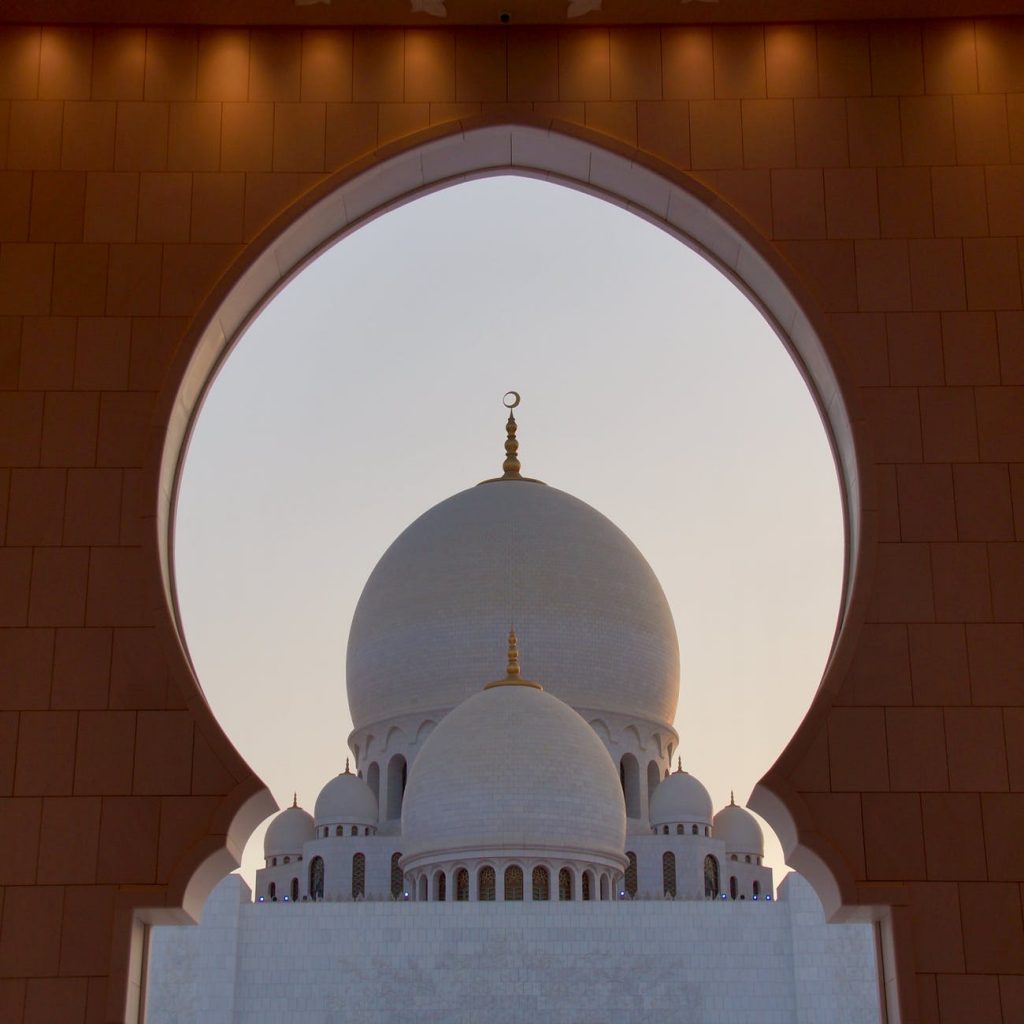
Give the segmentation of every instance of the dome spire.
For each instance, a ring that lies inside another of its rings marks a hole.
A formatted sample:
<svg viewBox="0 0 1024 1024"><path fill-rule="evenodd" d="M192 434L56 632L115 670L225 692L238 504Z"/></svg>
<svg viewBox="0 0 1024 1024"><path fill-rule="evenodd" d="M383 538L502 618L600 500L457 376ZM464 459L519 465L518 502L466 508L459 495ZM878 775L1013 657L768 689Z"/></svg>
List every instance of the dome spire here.
<svg viewBox="0 0 1024 1024"><path fill-rule="evenodd" d="M489 689L500 686L513 685L519 685L542 690L541 686L535 682L522 678L520 674L520 667L518 657L518 641L514 626L509 630L507 654L508 656L506 678L487 684L483 689Z"/></svg>
<svg viewBox="0 0 1024 1024"><path fill-rule="evenodd" d="M680 756L678 757L677 758L677 773L681 773L682 772L681 761L681 756Z"/></svg>
<svg viewBox="0 0 1024 1024"><path fill-rule="evenodd" d="M510 411L506 425L506 440L504 446L506 456L502 465L503 473L502 480L523 480L520 473L521 465L518 456L517 424L514 415L514 409L521 403L521 397L518 392L510 391L503 396L503 405Z"/></svg>
<svg viewBox="0 0 1024 1024"><path fill-rule="evenodd" d="M521 402L521 395L515 391L507 391L502 399L502 403L509 413L506 425L506 439L504 443L505 457L502 466L503 474L481 482L486 483L512 481L520 481L540 484L544 482L528 477L524 477L521 473L521 465L518 455L517 422L513 411Z"/></svg>
<svg viewBox="0 0 1024 1024"><path fill-rule="evenodd" d="M297 792L293 792L293 802L292 807L295 808L297 807Z"/></svg>
<svg viewBox="0 0 1024 1024"><path fill-rule="evenodd" d="M518 658L518 647L517 638L513 625L508 635L508 652L507 675L509 679L520 676L520 668Z"/></svg>
<svg viewBox="0 0 1024 1024"><path fill-rule="evenodd" d="M735 806L734 792L732 789L730 792L730 806Z"/></svg>
<svg viewBox="0 0 1024 1024"><path fill-rule="evenodd" d="M347 756L346 761L344 775L351 775L350 766L350 760Z"/></svg>

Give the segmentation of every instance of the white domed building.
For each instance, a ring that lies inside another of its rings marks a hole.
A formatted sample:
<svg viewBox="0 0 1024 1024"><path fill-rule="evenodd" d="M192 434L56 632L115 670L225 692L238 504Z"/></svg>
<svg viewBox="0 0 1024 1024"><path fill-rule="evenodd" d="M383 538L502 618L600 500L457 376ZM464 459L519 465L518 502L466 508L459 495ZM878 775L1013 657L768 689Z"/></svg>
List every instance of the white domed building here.
<svg viewBox="0 0 1024 1024"><path fill-rule="evenodd" d="M236 882L224 882L210 903L235 922L236 959L231 1021L373 1020L382 984L396 1007L424 1009L432 1020L646 1020L654 1009L671 1010L697 993L707 1011L692 1020L878 1022L874 932L859 925L827 926L807 884L791 875L777 903L760 827L751 814L733 802L716 813L706 787L681 767L674 719L679 689L678 641L666 598L650 566L621 530L583 501L520 474L514 414L509 413L503 474L441 502L412 523L385 552L364 586L351 626L347 663L348 694L354 727L348 743L355 762L323 786L311 816L294 803L270 823L253 903ZM207 1020L196 983L192 1009L183 1006L180 970L152 983L148 1021ZM200 974L208 970L198 941L162 939L153 946L154 959L181 964L189 949ZM500 994L522 983L525 969L539 996L534 1008L510 1013ZM700 955L643 952L672 934L701 947ZM515 606L506 674L495 681L496 653ZM226 984L212 978L209 997L222 1008ZM599 955L604 982L596 987L586 965ZM800 989L801 976L823 979L813 994ZM401 983L385 965L392 954L401 965ZM776 959L758 957L759 943L772 947ZM520 670L518 638L529 678Z"/></svg>

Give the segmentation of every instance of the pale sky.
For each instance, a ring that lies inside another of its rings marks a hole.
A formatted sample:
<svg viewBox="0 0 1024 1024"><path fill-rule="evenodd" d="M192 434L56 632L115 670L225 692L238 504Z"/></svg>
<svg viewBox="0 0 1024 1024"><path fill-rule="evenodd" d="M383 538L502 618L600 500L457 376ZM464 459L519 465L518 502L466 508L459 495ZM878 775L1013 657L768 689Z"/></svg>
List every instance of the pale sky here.
<svg viewBox="0 0 1024 1024"><path fill-rule="evenodd" d="M758 312L722 274L675 239L618 207L547 182L503 177L457 185L384 215L334 246L283 290L249 329L214 382L196 425L183 472L175 535L175 577L187 643L205 694L230 738L285 807L295 793L310 813L320 788L344 766L351 723L345 692L345 649L353 607L374 564L401 530L436 502L499 472L505 433L501 394L513 388L524 396L517 414L523 472L575 495L600 510L629 535L657 573L672 608L680 641L682 678L676 722L684 768L705 782L718 810L734 789L741 804L792 735L819 684L834 634L843 570L843 525L836 471L820 416L788 352ZM263 824L246 847L242 871L250 881L262 862ZM785 871L779 845L766 825L766 858L779 882Z"/></svg>

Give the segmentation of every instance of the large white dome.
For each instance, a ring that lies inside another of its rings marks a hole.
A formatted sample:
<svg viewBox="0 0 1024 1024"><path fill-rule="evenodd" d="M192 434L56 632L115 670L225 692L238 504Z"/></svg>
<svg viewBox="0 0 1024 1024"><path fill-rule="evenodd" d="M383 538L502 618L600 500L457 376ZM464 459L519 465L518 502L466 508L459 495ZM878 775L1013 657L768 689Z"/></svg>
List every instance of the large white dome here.
<svg viewBox="0 0 1024 1024"><path fill-rule="evenodd" d="M347 689L355 730L404 714L450 709L477 691L493 665L493 640L507 629L514 610L515 625L527 642L531 675L550 682L551 693L578 709L615 712L671 726L678 697L679 673L677 637L668 604L654 572L627 536L594 508L566 493L533 481L490 482L465 490L433 507L408 527L386 551L366 583L353 618L347 655Z"/></svg>
<svg viewBox="0 0 1024 1024"><path fill-rule="evenodd" d="M521 685L501 685L477 692L447 715L431 734L411 767L402 811L402 831L406 861L427 855L486 855L526 849L578 857L597 856L622 861L626 830L624 800L616 769L604 745L583 718L562 701L541 690Z"/></svg>

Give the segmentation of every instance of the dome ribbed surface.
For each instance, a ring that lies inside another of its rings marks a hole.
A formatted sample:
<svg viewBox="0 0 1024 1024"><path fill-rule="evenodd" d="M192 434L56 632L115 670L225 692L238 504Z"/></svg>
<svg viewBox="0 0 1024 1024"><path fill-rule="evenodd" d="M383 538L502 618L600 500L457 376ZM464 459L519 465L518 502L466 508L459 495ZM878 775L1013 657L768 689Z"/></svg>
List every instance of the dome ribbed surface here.
<svg viewBox="0 0 1024 1024"><path fill-rule="evenodd" d="M449 713L431 734L411 767L402 812L402 831L407 857L431 852L539 847L583 855L588 852L621 859L626 829L624 801L616 769L601 740L577 713L549 693L523 686L501 686L477 693Z"/></svg>
<svg viewBox="0 0 1024 1024"><path fill-rule="evenodd" d="M713 809L711 797L700 781L686 772L679 771L669 775L659 783L650 799L650 822L654 826L684 822L701 822L711 824Z"/></svg>
<svg viewBox="0 0 1024 1024"><path fill-rule="evenodd" d="M621 530L589 505L564 492L535 482L501 482L472 487L438 504L412 523L384 554L367 581L353 617L347 655L347 691L355 729L404 714L452 708L474 693L493 672L494 640L506 632L513 614L531 674L574 708L612 711L669 725L675 714L679 683L678 645L672 617L660 584L646 560Z"/></svg>
<svg viewBox="0 0 1024 1024"><path fill-rule="evenodd" d="M339 774L324 786L317 798L314 811L315 822L317 826L340 823L370 825L376 824L378 819L378 807L376 798L363 779L353 774Z"/></svg>
<svg viewBox="0 0 1024 1024"><path fill-rule="evenodd" d="M264 857L300 854L304 843L314 838L314 821L310 814L300 807L292 806L279 813L270 824L264 838Z"/></svg>

